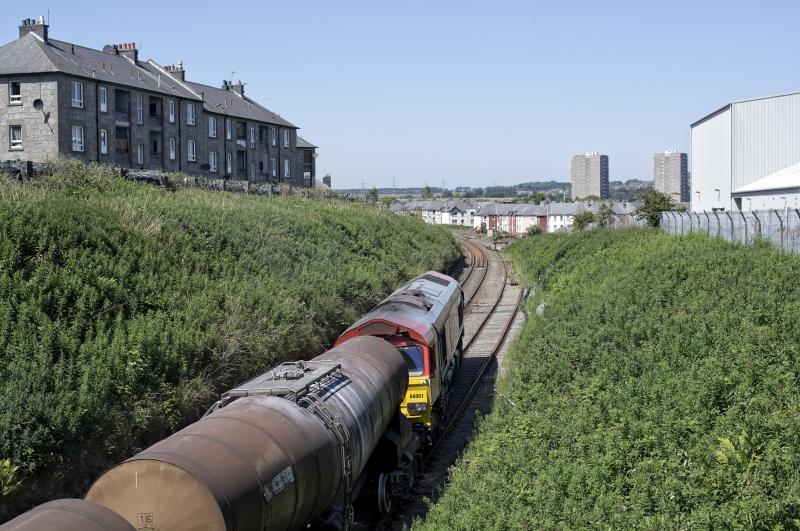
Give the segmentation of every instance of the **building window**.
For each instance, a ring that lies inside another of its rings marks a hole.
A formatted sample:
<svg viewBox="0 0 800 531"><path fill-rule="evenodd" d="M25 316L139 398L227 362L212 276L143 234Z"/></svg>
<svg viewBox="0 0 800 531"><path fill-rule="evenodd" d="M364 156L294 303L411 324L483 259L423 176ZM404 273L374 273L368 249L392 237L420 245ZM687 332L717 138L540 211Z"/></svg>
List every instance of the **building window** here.
<svg viewBox="0 0 800 531"><path fill-rule="evenodd" d="M145 145L143 144L138 144L137 149L137 161L139 165L144 165L145 149Z"/></svg>
<svg viewBox="0 0 800 531"><path fill-rule="evenodd" d="M123 154L127 154L129 152L128 131L128 127L117 127L116 130L117 153Z"/></svg>
<svg viewBox="0 0 800 531"><path fill-rule="evenodd" d="M251 125L250 134L250 146L251 148L255 148L255 141L256 143L255 136L255 127Z"/></svg>
<svg viewBox="0 0 800 531"><path fill-rule="evenodd" d="M176 104L174 100L170 100L169 103L169 122L171 123L175 123L176 119Z"/></svg>
<svg viewBox="0 0 800 531"><path fill-rule="evenodd" d="M255 163L251 163L250 168L250 178L251 180L255 180L256 176L256 167Z"/></svg>
<svg viewBox="0 0 800 531"><path fill-rule="evenodd" d="M9 81L9 104L14 105L22 105L21 82L17 81Z"/></svg>
<svg viewBox="0 0 800 531"><path fill-rule="evenodd" d="M290 170L291 169L290 164L290 160L285 158L284 163L284 177L288 179L291 175Z"/></svg>
<svg viewBox="0 0 800 531"><path fill-rule="evenodd" d="M99 87L99 102L100 112L104 113L108 111L107 96L107 87Z"/></svg>
<svg viewBox="0 0 800 531"><path fill-rule="evenodd" d="M100 153L106 155L108 152L108 135L106 130L100 130Z"/></svg>
<svg viewBox="0 0 800 531"><path fill-rule="evenodd" d="M84 108L84 103L83 82L71 82L72 94L71 100L72 107L80 108Z"/></svg>
<svg viewBox="0 0 800 531"><path fill-rule="evenodd" d="M218 170L217 157L217 153L215 152L209 152L209 161L210 171L217 174Z"/></svg>
<svg viewBox="0 0 800 531"><path fill-rule="evenodd" d="M270 127L271 142L272 146L276 146L277 144L276 134L276 130L273 126L271 129Z"/></svg>
<svg viewBox="0 0 800 531"><path fill-rule="evenodd" d="M143 94L137 94L136 99L137 122L139 125L143 125Z"/></svg>
<svg viewBox="0 0 800 531"><path fill-rule="evenodd" d="M227 141L232 139L232 123L230 119L226 119L226 137Z"/></svg>
<svg viewBox="0 0 800 531"><path fill-rule="evenodd" d="M208 119L208 134L209 138L216 138L217 136L217 122L216 117L210 116Z"/></svg>
<svg viewBox="0 0 800 531"><path fill-rule="evenodd" d="M195 105L192 103L188 103L186 108L187 114L187 122L186 120L187 125L194 125L196 124L195 115Z"/></svg>
<svg viewBox="0 0 800 531"><path fill-rule="evenodd" d="M115 112L128 115L130 112L130 92L126 91L119 90L115 90ZM124 121L127 121L127 117L126 117Z"/></svg>
<svg viewBox="0 0 800 531"><path fill-rule="evenodd" d="M84 128L81 126L72 126L72 150L76 152L84 152Z"/></svg>
<svg viewBox="0 0 800 531"><path fill-rule="evenodd" d="M176 144L176 139L174 138L170 138L169 141L169 156L170 160L175 160L176 158L176 151L177 153Z"/></svg>
<svg viewBox="0 0 800 531"><path fill-rule="evenodd" d="M196 147L195 140L189 139L187 142L187 159L190 163L196 161Z"/></svg>
<svg viewBox="0 0 800 531"><path fill-rule="evenodd" d="M290 148L290 135L288 130L284 130L284 147L288 148L289 146Z"/></svg>
<svg viewBox="0 0 800 531"><path fill-rule="evenodd" d="M271 163L272 177L277 177L277 161L275 158L271 158Z"/></svg>
<svg viewBox="0 0 800 531"><path fill-rule="evenodd" d="M10 150L23 150L22 129L22 125L10 125L9 128Z"/></svg>
<svg viewBox="0 0 800 531"><path fill-rule="evenodd" d="M229 176L232 172L232 155L231 153L227 153L226 158L226 172Z"/></svg>

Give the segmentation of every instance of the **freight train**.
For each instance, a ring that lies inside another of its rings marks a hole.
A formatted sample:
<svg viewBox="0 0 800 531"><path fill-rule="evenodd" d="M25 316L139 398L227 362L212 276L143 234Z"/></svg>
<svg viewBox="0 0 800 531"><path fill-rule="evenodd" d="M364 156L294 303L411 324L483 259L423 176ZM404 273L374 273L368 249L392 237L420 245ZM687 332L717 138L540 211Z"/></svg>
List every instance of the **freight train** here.
<svg viewBox="0 0 800 531"><path fill-rule="evenodd" d="M442 423L449 390L463 353L464 296L456 280L432 271L409 282L378 305L339 337L333 348L312 360L284 363L224 393L203 418L104 473L92 485L83 500L59 500L42 505L1 526L0 531L60 530L163 531L241 531L292 530L310 526L346 530L353 524L353 504L356 499L372 500L382 514L390 511L393 498L408 496L421 466L421 454Z"/></svg>

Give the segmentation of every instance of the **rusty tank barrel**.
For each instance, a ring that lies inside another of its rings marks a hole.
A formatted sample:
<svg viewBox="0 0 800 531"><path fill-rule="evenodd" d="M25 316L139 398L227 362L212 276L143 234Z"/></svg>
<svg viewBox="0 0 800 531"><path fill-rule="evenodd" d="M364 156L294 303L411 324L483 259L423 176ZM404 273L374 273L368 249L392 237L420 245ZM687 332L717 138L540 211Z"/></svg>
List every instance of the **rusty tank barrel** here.
<svg viewBox="0 0 800 531"><path fill-rule="evenodd" d="M1 531L39 531L50 530L73 531L137 531L130 523L106 507L87 501L75 499L61 499L42 504L27 512L0 526Z"/></svg>
<svg viewBox="0 0 800 531"><path fill-rule="evenodd" d="M147 531L230 530L242 531L299 529L322 515L335 502L342 499L359 476L391 420L396 415L407 386L407 369L402 355L386 341L371 337L359 337L306 363L285 364L226 393L225 405L193 424L106 472L91 487L85 498L109 508L133 524L145 517L151 524Z"/></svg>

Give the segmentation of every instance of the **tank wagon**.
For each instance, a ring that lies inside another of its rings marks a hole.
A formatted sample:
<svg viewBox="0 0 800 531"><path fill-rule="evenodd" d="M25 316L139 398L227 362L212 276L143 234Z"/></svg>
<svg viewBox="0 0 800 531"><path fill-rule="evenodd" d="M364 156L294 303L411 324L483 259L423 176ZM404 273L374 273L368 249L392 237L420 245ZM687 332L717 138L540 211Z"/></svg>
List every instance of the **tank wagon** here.
<svg viewBox="0 0 800 531"><path fill-rule="evenodd" d="M348 529L353 517L352 501L361 494L376 497L380 510L389 511L392 494L410 488L413 477L414 455L420 442L409 423L398 411L407 389L408 371L404 357L390 343L373 337L362 337L336 347L309 361L285 363L225 393L203 418L106 472L92 485L84 499L111 509L141 531L236 530L272 530L299 529L314 521L338 529Z"/></svg>
<svg viewBox="0 0 800 531"><path fill-rule="evenodd" d="M1 531L40 531L57 529L63 531L137 531L130 523L106 507L83 500L73 499L62 499L45 503L0 526Z"/></svg>
<svg viewBox="0 0 800 531"><path fill-rule="evenodd" d="M459 283L455 279L437 272L429 271L407 283L389 296L344 332L336 341L335 345L343 345L359 336L373 336L383 338L396 347L403 355L407 365L409 385L401 405L401 411L416 427L423 430L427 441L432 441L436 430L442 425L447 407L447 400L456 369L460 365L463 353L463 341L464 295Z"/></svg>

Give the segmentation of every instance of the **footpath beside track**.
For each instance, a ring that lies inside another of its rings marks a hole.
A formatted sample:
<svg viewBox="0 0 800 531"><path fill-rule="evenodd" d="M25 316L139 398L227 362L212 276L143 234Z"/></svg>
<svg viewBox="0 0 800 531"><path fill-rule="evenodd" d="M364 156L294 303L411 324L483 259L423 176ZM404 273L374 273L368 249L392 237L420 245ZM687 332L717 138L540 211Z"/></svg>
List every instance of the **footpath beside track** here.
<svg viewBox="0 0 800 531"><path fill-rule="evenodd" d="M446 484L449 467L456 461L473 434L477 415L488 413L492 407L498 355L503 355L511 336L509 332L516 327L516 316L522 297L522 289L512 283L509 264L500 253L488 248L488 242L463 238L464 250L469 266L460 279L465 293L465 315L464 358L450 395L447 411L448 422L434 445L426 454L422 475L417 479L411 498L404 502L396 501L395 509L379 521L374 529L405 529L414 521L427 513L427 500L436 500Z"/></svg>

